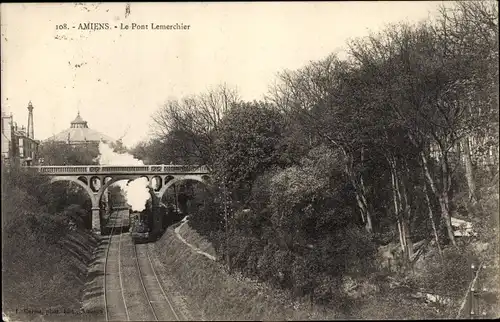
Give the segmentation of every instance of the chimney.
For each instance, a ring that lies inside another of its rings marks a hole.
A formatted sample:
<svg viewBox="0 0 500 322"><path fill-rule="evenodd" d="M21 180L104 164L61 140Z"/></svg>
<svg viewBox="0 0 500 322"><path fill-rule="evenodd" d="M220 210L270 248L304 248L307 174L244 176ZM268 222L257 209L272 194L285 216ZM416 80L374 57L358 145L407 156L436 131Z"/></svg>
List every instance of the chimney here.
<svg viewBox="0 0 500 322"><path fill-rule="evenodd" d="M27 108L28 108L29 113L28 118L28 125L27 134L28 138L34 139L34 131L33 112L33 107L31 101L30 101Z"/></svg>

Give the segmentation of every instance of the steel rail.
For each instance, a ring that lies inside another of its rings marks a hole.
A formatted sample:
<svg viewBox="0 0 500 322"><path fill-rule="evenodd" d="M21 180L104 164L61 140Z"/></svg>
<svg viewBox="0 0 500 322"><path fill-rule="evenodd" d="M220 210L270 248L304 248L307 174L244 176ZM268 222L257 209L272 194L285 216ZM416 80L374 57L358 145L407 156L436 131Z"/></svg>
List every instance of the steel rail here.
<svg viewBox="0 0 500 322"><path fill-rule="evenodd" d="M154 274L157 284L159 287L166 302L169 306L177 321L181 321L166 293L164 289L161 284L155 269L148 252L146 252L148 262ZM158 322L158 318L156 312L152 304L150 296L148 291L143 280L142 271L140 267L138 254L137 249L137 245L134 245L134 250L136 261L137 266L139 271L141 283L143 287L146 297L154 315Z"/></svg>
<svg viewBox="0 0 500 322"><path fill-rule="evenodd" d="M154 316L156 321L158 321L158 317L152 304L151 301L150 297L146 288L145 284L143 280L142 271L139 264L138 253L137 255L136 245L134 245L133 250L134 248L134 253L136 261L136 265L138 270L139 276L140 281L143 288L143 290L149 305Z"/></svg>
<svg viewBox="0 0 500 322"><path fill-rule="evenodd" d="M166 301L169 305L173 313L178 321L180 320L179 317L175 311L173 306L171 302L168 298L165 291L161 284L155 269L152 261L149 255L149 251L148 250L146 254L151 267L153 272L155 276L155 278Z"/></svg>
<svg viewBox="0 0 500 322"><path fill-rule="evenodd" d="M105 313L106 321L109 321L109 317L107 297L106 286L107 267L108 265L109 251L114 232L116 228L114 224L110 232L109 242L107 248L105 260L104 271L104 299ZM127 321L131 320L130 319L127 306L125 300L123 289L123 283L121 273L121 260L120 262L121 254L121 245L123 228L121 224L120 229L120 237L118 243L118 272L119 276L121 293L126 315L127 317ZM118 218L119 212L116 212L116 218Z"/></svg>

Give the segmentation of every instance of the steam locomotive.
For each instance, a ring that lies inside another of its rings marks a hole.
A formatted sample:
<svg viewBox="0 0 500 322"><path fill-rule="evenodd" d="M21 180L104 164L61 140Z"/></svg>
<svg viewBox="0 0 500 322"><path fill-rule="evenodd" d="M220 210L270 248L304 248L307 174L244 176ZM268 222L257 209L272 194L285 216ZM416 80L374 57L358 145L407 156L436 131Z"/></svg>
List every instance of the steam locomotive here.
<svg viewBox="0 0 500 322"><path fill-rule="evenodd" d="M177 219L176 212L172 209L161 202L154 208L151 199L146 202L146 208L142 211L135 211L131 208L129 208L130 235L134 243L140 243L153 241L158 239L162 234L169 224Z"/></svg>
<svg viewBox="0 0 500 322"><path fill-rule="evenodd" d="M147 216L149 215L143 211L143 212L130 212L131 222L131 227L130 232L132 239L134 243L145 242L149 242L151 235L151 225L149 225L148 220L151 216Z"/></svg>
<svg viewBox="0 0 500 322"><path fill-rule="evenodd" d="M142 211L135 211L131 208L129 208L129 212L130 234L132 239L135 243L142 242L146 242L150 241L154 231L154 214L151 199L147 200L145 209Z"/></svg>

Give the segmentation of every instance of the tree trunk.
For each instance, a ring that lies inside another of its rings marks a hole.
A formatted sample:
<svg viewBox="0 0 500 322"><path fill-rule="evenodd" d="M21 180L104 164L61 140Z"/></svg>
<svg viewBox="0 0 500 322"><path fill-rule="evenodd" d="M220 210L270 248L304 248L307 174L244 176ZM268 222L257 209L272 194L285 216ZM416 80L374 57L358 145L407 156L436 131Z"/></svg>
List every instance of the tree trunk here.
<svg viewBox="0 0 500 322"><path fill-rule="evenodd" d="M176 208L176 212L179 213L180 211L179 212L178 196L176 185L177 184L173 184L174 192L175 204Z"/></svg>
<svg viewBox="0 0 500 322"><path fill-rule="evenodd" d="M428 213L430 222L431 222L432 227L436 243L440 256L442 262L444 262L444 259L442 250L440 244L439 235L435 224L433 212L431 203L428 195L427 186L426 182L424 181L423 191L425 196L429 212Z"/></svg>
<svg viewBox="0 0 500 322"><path fill-rule="evenodd" d="M409 203L407 190L405 182L405 178L408 179L410 174L406 162L404 162L405 175L406 177L401 180L402 193L403 197L404 205L404 216L403 221L406 233L406 244L408 253L408 257L410 260L413 256L413 243L411 239L410 221L411 219L411 206Z"/></svg>
<svg viewBox="0 0 500 322"><path fill-rule="evenodd" d="M366 223L366 220L364 215L366 210L365 211L364 205L357 191L355 191L357 204L360 211L361 217L363 223Z"/></svg>
<svg viewBox="0 0 500 322"><path fill-rule="evenodd" d="M368 208L368 203L366 199L366 191L365 189L363 179L361 174L360 177L360 186L359 190L361 191L360 195L360 199L362 202L363 206L365 210L366 223L365 227L368 232L371 233L373 232L373 229L370 210Z"/></svg>
<svg viewBox="0 0 500 322"><path fill-rule="evenodd" d="M450 202L449 195L451 188L451 174L449 170L449 165L447 155L446 153L442 153L441 167L442 171L442 191L440 195L440 203L442 211L443 218L446 226L449 238L453 246L457 247L456 241L455 241L453 228L451 224Z"/></svg>
<svg viewBox="0 0 500 322"><path fill-rule="evenodd" d="M229 247L229 230L228 209L229 205L228 190L226 185L224 182L223 186L224 192L223 190L224 197L223 195L224 201L224 211L225 231L225 235L226 255L226 262L228 269L229 272L231 272L231 263Z"/></svg>
<svg viewBox="0 0 500 322"><path fill-rule="evenodd" d="M423 167L425 175L428 181L432 191L439 201L440 206L441 210L441 215L444 221L450 241L456 247L456 242L454 236L453 229L451 225L451 216L449 210L449 199L448 195L449 183L450 178L447 169L447 160L442 160L443 179L442 190L438 191L435 183L429 171L427 159L423 151L420 154Z"/></svg>
<svg viewBox="0 0 500 322"><path fill-rule="evenodd" d="M345 149L341 148L344 155L345 169L347 175L352 185L353 185L357 203L357 205L361 215L362 221L365 225L366 230L370 233L374 232L373 231L370 213L368 207L366 198L363 191L365 191L361 175L360 174L361 179L360 184L358 184L353 168L353 158L352 153L348 153Z"/></svg>
<svg viewBox="0 0 500 322"><path fill-rule="evenodd" d="M395 165L395 189L399 206L398 219L400 223L402 234L401 238L403 239L404 249L403 247L405 261L405 265L410 260L408 242L409 238L408 237L409 233L406 220L407 220L403 205L401 193L400 188L400 182L399 177L397 172L397 168Z"/></svg>
<svg viewBox="0 0 500 322"><path fill-rule="evenodd" d="M457 245L454 236L453 228L451 224L451 217L449 209L449 198L447 194L446 193L442 193L439 197L439 202L441 210L442 217L446 226L448 236L450 241L453 245L453 246L457 247Z"/></svg>
<svg viewBox="0 0 500 322"><path fill-rule="evenodd" d="M410 207L408 204L407 192L405 188L404 187L404 183L402 184L403 188L403 193L402 191L403 196L404 204L403 220L403 225L405 232L405 238L406 238L405 242L407 249L408 258L409 260L412 258L413 254L413 243L411 239L410 226Z"/></svg>
<svg viewBox="0 0 500 322"><path fill-rule="evenodd" d="M361 172L359 176L360 177L360 181L361 199L362 199L365 206L366 224L366 229L369 233L373 233L373 229L370 210L368 208L368 203L366 199L366 190L364 184L363 175ZM365 151L364 147L361 147L361 164L364 164L364 159Z"/></svg>
<svg viewBox="0 0 500 322"><path fill-rule="evenodd" d="M400 213L401 213L400 201L398 197L398 192L396 171L396 166L394 158L388 159L391 170L391 179L393 195L394 210L397 221L397 225L399 234L399 238L401 247L403 254L406 254L406 239L404 231L404 227L402 226Z"/></svg>
<svg viewBox="0 0 500 322"><path fill-rule="evenodd" d="M476 193L476 186L475 182L472 162L471 158L470 145L469 138L465 137L462 143L463 143L465 163L465 169L467 181L469 192L469 201L473 203L474 204L478 201Z"/></svg>
<svg viewBox="0 0 500 322"><path fill-rule="evenodd" d="M369 210L366 214L367 218L367 222L365 227L368 232L371 233L373 232L373 227L370 213Z"/></svg>

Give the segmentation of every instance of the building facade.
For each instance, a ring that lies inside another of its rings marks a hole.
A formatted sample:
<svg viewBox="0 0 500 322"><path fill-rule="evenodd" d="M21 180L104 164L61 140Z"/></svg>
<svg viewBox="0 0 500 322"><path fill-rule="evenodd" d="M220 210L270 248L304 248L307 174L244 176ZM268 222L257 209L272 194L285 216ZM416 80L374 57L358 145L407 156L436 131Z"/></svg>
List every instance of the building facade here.
<svg viewBox="0 0 500 322"><path fill-rule="evenodd" d="M24 126L20 127L14 122L12 114L7 115L2 112L1 121L1 129L2 133L1 140L2 164L33 165L38 163L38 150L40 142L34 138L33 121L33 107L30 101L28 108L29 112L28 121L29 127L27 130Z"/></svg>

